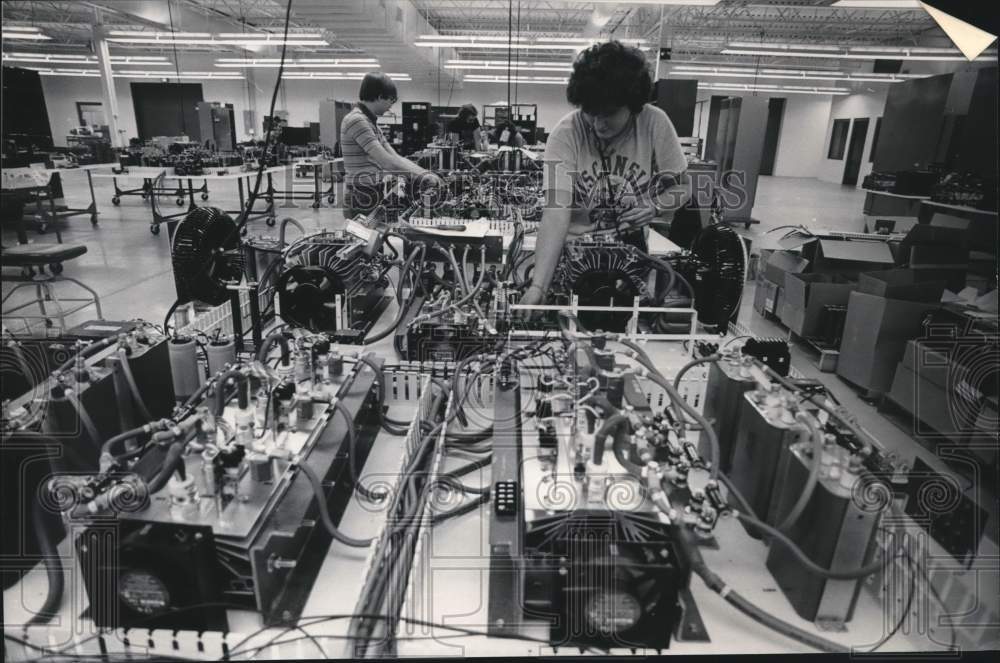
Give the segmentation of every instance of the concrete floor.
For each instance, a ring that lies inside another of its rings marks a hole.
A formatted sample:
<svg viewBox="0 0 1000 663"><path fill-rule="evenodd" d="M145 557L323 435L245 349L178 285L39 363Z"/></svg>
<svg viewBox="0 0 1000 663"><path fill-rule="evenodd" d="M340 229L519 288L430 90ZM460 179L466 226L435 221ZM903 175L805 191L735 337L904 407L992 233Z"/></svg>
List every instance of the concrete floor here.
<svg viewBox="0 0 1000 663"><path fill-rule="evenodd" d="M116 320L139 318L161 323L175 296L166 228L158 237L149 233L150 205L137 197L125 198L117 208L110 203L112 189L110 180L95 180L95 193L100 214L98 227L92 228L87 217L81 215L59 223L64 243L86 243L89 253L66 265L66 274L86 282L100 294L105 319ZM759 247L762 234L773 227L790 224L849 230L861 230L863 191L852 188L804 178L760 177L753 217L762 221L744 233ZM793 365L806 376L821 379L858 418L860 423L891 449L910 459L918 453L937 466L930 452L925 451L897 426L887 420L833 374L821 373L812 366L811 355L793 346ZM293 216L309 229L340 227L344 220L341 208L327 205L316 211L306 202L279 209L279 218ZM758 335L787 337L787 331L762 318L752 310L753 284L749 283L741 307L741 321ZM86 205L88 194L85 175L78 173L62 178L67 200L73 207ZM234 210L237 205L235 182L221 182L212 184L208 204ZM6 247L17 243L12 227L3 227L3 242ZM172 196L161 199L162 213L178 211ZM250 234L272 234L261 220L251 224ZM55 242L55 233L40 235L28 232L32 242ZM95 317L90 309L70 318L69 323L78 323ZM19 327L12 320L4 320L14 331ZM2 290L6 294L12 285L5 281Z"/></svg>

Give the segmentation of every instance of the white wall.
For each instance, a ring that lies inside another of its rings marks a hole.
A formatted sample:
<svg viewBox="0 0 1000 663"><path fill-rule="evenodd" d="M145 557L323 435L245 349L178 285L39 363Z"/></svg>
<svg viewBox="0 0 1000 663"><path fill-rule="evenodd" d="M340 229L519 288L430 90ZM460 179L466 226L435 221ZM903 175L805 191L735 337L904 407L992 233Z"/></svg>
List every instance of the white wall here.
<svg viewBox="0 0 1000 663"><path fill-rule="evenodd" d="M863 178L872 171L869 156L877 118L883 115L888 90L888 86L879 86L882 88L871 92L835 97L832 102L830 115L826 126L818 176L820 180L838 184L842 182L846 161L846 148L844 160L826 159L829 149L834 119L849 119L868 118L869 122L858 180L857 187L861 186Z"/></svg>
<svg viewBox="0 0 1000 663"><path fill-rule="evenodd" d="M788 94L778 140L774 174L778 176L815 178L819 175L824 145L824 137L830 115L832 100L832 96Z"/></svg>

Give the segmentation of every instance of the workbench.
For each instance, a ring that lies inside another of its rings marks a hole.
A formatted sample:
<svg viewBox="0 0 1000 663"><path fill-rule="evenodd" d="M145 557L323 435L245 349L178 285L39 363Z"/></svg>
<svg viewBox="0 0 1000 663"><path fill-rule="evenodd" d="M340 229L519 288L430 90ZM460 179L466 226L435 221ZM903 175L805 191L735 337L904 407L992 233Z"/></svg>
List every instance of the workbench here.
<svg viewBox="0 0 1000 663"><path fill-rule="evenodd" d="M345 635L368 570L368 551L332 543L299 622L300 627L262 629L257 613L229 610L230 633L134 629L98 632L87 618L79 618L88 603L68 538L59 547L68 575L60 616L51 625L17 629L43 602L47 586L44 568L37 567L3 595L6 632L44 647L61 648L75 654L127 652L134 656L165 654L211 660L230 654L232 659L347 658L354 653ZM398 631L398 655L441 658L459 655L505 657L579 653L575 647L555 650L546 643L454 632L455 627L485 633L490 555L488 505L423 531ZM707 546L701 550L707 564L739 593L773 615L810 632L864 653L894 626L907 593L907 583L897 579L880 596L876 577L862 587L854 617L843 631L824 631L798 618L763 563L768 552L764 543L749 536L735 518L723 517L714 532L718 548ZM738 612L696 577L691 578L691 593L710 641L686 640L683 633L670 644L669 654L797 653L810 651L805 645L779 635ZM950 628L938 623L938 615L923 583L917 583L921 590L912 606L910 620L882 649L885 653L941 650L949 644ZM384 525L387 501L377 504L356 497L349 505L339 527L352 537L376 537ZM400 439L380 432L362 474L370 480L395 482L403 450ZM691 358L680 342L647 343L646 350L668 378ZM488 401L469 402L470 430L492 421L492 407ZM948 555L931 547L926 561L936 573L967 572L947 563ZM708 369L701 365L689 371L685 381L688 395L703 391ZM529 622L519 632L527 638L548 638L548 626ZM8 641L8 660L15 661L39 654ZM490 485L489 466L464 478L468 485ZM412 415L412 405L389 401L391 417L404 418ZM382 357L393 357L390 337L367 348ZM442 472L466 463L465 458L446 456ZM454 509L454 498L447 502L432 500L437 511ZM611 654L657 653L612 649ZM376 330L396 312L387 310ZM269 641L289 641L255 651ZM422 621L448 626L424 627Z"/></svg>

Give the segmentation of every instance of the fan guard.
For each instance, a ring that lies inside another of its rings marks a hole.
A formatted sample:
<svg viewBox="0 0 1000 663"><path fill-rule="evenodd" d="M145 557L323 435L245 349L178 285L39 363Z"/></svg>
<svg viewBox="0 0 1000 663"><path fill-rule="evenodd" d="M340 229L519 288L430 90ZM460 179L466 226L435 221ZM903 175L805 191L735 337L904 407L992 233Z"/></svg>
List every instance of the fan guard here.
<svg viewBox="0 0 1000 663"><path fill-rule="evenodd" d="M242 280L243 267L237 227L233 219L220 209L209 207L193 209L177 226L172 237L171 258L178 298L181 302L196 301L215 306L226 302L231 294L226 285Z"/></svg>
<svg viewBox="0 0 1000 663"><path fill-rule="evenodd" d="M334 306L338 294L342 295L346 293L345 283L334 271L324 266L314 265L296 265L286 270L277 281L276 289L281 319L291 326L304 328L314 332L327 331L335 331L337 327L336 312Z"/></svg>
<svg viewBox="0 0 1000 663"><path fill-rule="evenodd" d="M725 225L717 224L705 228L694 241L691 252L697 266L696 280L692 285L696 293L695 306L701 323L725 328L730 321L735 319L742 296L746 275L746 254L742 238L731 228Z"/></svg>

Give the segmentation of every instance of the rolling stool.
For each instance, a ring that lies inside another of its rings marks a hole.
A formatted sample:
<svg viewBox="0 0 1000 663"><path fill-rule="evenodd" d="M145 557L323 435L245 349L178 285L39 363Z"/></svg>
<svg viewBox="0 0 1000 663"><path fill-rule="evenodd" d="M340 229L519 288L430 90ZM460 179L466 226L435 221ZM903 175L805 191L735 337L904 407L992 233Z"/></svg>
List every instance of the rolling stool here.
<svg viewBox="0 0 1000 663"><path fill-rule="evenodd" d="M98 319L103 319L98 293L75 278L62 276L64 262L80 256L88 252L85 244L26 244L2 249L3 267L21 267L20 275L3 279L18 283L2 299L4 306L12 295L22 288L34 286L37 295L34 299L9 309L3 307L3 315L24 319L26 328L30 329L29 320L42 320L47 328L54 325L45 304L50 301L54 306L56 318L62 328L66 328L65 317L91 306L95 307ZM91 298L58 298L52 284L64 281L71 282L90 293ZM12 315L16 312L37 304L41 315ZM73 308L65 309L63 303L81 303Z"/></svg>

